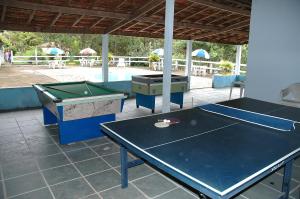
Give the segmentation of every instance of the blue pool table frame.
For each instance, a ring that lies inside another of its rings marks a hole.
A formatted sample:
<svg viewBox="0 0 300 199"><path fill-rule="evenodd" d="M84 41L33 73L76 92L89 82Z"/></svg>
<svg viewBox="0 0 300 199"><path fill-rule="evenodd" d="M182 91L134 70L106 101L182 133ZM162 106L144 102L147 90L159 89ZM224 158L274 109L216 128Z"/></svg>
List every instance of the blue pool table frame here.
<svg viewBox="0 0 300 199"><path fill-rule="evenodd" d="M103 136L102 130L99 130L99 124L106 122L115 121L116 119L115 114L110 114L92 117L73 120L65 121L63 119L63 106L57 106L57 110L60 117L58 117L50 111L47 107L43 106L43 113L44 125L49 125L58 124L59 128L59 140L60 144L68 144L74 142L95 138ZM125 99L121 99L121 111L122 111L124 104Z"/></svg>

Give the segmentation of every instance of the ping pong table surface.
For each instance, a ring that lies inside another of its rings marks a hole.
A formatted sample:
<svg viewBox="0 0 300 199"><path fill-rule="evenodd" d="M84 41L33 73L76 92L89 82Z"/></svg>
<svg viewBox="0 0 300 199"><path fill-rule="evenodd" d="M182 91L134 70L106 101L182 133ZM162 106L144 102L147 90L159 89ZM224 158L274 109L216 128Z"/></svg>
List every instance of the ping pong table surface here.
<svg viewBox="0 0 300 199"><path fill-rule="evenodd" d="M121 160L121 180L123 189L128 185L128 168L138 165L145 161L153 165L211 198L231 198L280 168L284 167L284 173L281 198L288 199L293 160L300 155L300 130L297 123L295 131L284 132L255 125L207 112L195 106L195 108L119 121L102 124L102 129L107 135L120 144ZM249 98L243 98L219 103L226 106L288 119L298 121L300 117L300 109L266 102ZM157 121L173 118L180 121L165 128L158 128L154 125ZM127 162L127 150L139 157L142 161L136 160L132 162Z"/></svg>

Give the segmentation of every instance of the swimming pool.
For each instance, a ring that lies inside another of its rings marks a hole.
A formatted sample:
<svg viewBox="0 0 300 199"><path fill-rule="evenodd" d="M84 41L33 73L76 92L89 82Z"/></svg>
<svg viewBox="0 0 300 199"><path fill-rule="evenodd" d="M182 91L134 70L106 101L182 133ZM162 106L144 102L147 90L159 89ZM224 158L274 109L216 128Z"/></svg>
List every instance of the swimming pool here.
<svg viewBox="0 0 300 199"><path fill-rule="evenodd" d="M121 71L117 71L109 72L109 81L131 81L133 75L140 75L153 74L153 72L151 71L127 71L123 70ZM94 74L93 78L90 79L93 81L103 81L102 75L102 71L100 71L96 73L98 74Z"/></svg>

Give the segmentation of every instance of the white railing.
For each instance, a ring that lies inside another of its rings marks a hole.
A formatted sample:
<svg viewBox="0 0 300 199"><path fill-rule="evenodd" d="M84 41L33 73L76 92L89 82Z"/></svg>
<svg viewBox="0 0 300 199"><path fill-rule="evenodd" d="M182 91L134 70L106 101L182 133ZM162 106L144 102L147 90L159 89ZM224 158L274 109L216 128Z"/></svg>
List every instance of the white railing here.
<svg viewBox="0 0 300 199"><path fill-rule="evenodd" d="M12 56L12 64L37 64L35 65L43 64L49 64L49 62L58 58L63 61L67 63L72 61L79 64L80 60L84 59L89 60L93 59L96 63L96 65L100 66L102 61L100 56L58 56L60 57L54 56ZM192 60L192 75L200 75L213 74L217 73L221 70L219 66L221 62ZM118 56L113 56L110 64L115 66L119 63L119 59L122 58L126 66L149 66L149 61L148 57L140 57ZM172 68L174 70L184 70L186 66L186 59L173 59ZM163 62L163 57L159 62L157 70L162 70ZM242 67L246 68L246 64L241 64ZM246 71L241 70L242 73Z"/></svg>

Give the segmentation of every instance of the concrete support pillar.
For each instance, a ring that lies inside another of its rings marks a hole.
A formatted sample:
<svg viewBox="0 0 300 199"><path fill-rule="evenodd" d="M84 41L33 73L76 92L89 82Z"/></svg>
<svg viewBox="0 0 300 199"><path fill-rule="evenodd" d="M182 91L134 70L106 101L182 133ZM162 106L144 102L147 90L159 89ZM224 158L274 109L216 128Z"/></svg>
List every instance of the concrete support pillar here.
<svg viewBox="0 0 300 199"><path fill-rule="evenodd" d="M163 101L162 112L165 113L170 112L171 83L172 62L172 52L173 32L174 14L175 0L166 0L165 17L165 23L164 44L164 57L163 78Z"/></svg>
<svg viewBox="0 0 300 199"><path fill-rule="evenodd" d="M188 76L188 90L190 90L191 73L192 63L192 40L188 40L187 42L186 51L186 60L185 75Z"/></svg>
<svg viewBox="0 0 300 199"><path fill-rule="evenodd" d="M108 54L109 48L108 50L109 44L109 36L108 34L104 34L103 36L102 34L102 78L103 82L108 82L108 66L109 66L108 62L109 62L108 58Z"/></svg>
<svg viewBox="0 0 300 199"><path fill-rule="evenodd" d="M237 45L236 48L237 48L236 55L236 61L234 73L236 75L240 75L241 58L242 52L242 45Z"/></svg>

